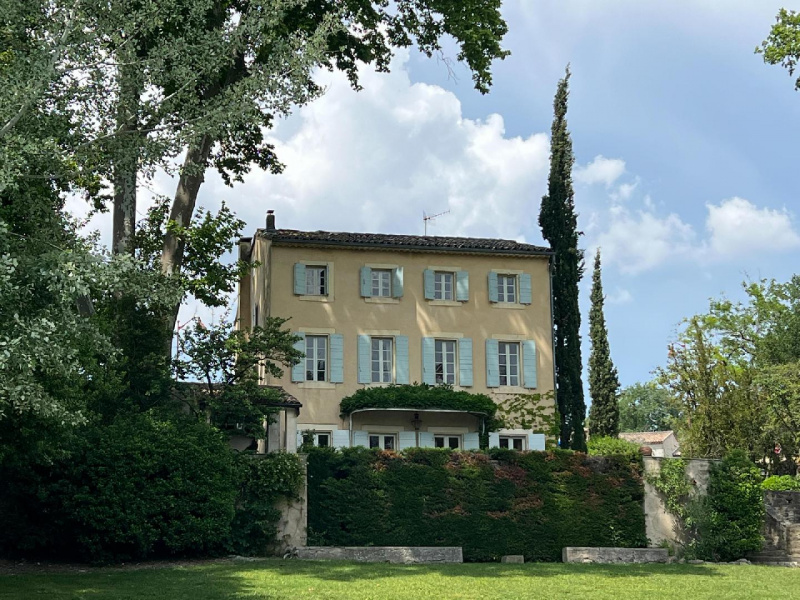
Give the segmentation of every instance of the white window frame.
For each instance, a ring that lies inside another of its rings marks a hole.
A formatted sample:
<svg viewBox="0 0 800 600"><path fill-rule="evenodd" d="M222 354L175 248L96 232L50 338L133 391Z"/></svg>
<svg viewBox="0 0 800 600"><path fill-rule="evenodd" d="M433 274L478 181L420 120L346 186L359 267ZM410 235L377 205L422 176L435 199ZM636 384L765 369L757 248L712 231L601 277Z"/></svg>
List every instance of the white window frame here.
<svg viewBox="0 0 800 600"><path fill-rule="evenodd" d="M368 433L368 448L378 448L382 450L397 450L398 435L394 433L388 433L376 432L374 433ZM378 446L372 446L372 437L378 437ZM386 448L386 440L392 439L391 448Z"/></svg>
<svg viewBox="0 0 800 600"><path fill-rule="evenodd" d="M434 447L439 448L443 448L457 450L463 449L463 438L460 434L446 433L434 433ZM437 446L437 438L441 438L443 441L443 446ZM454 439L456 443L456 446L452 446L452 442Z"/></svg>
<svg viewBox="0 0 800 600"><path fill-rule="evenodd" d="M500 387L518 387L522 386L521 368L521 343L518 341L498 341L498 361L499 383ZM514 366L512 358L516 357L516 364ZM515 348L516 352L510 351Z"/></svg>
<svg viewBox="0 0 800 600"><path fill-rule="evenodd" d="M314 447L333 447L333 439L331 431L314 431ZM328 442L326 446L320 446L319 439L320 436L327 436Z"/></svg>
<svg viewBox="0 0 800 600"><path fill-rule="evenodd" d="M518 277L516 274L504 273L497 273L497 293L498 303L513 304L519 304L519 286Z"/></svg>
<svg viewBox="0 0 800 600"><path fill-rule="evenodd" d="M454 271L438 270L434 270L434 300L447 301L455 301L456 297L456 275ZM449 291L448 288L448 278L449 280Z"/></svg>
<svg viewBox="0 0 800 600"><path fill-rule="evenodd" d="M330 288L330 271L327 264L305 264L306 274L305 291L307 296L328 296Z"/></svg>
<svg viewBox="0 0 800 600"><path fill-rule="evenodd" d="M381 269L377 268L371 270L371 289L372 297L381 298L392 298L393 271L390 269Z"/></svg>
<svg viewBox="0 0 800 600"><path fill-rule="evenodd" d="M370 363L371 383L385 384L394 382L395 376L394 361L395 350L393 337L379 336L370 336Z"/></svg>
<svg viewBox="0 0 800 600"><path fill-rule="evenodd" d="M523 435L499 435L499 447L517 450L527 450L527 436ZM514 441L520 441L520 448L514 448ZM504 441L506 442L506 446L502 446Z"/></svg>
<svg viewBox="0 0 800 600"><path fill-rule="evenodd" d="M450 339L435 338L434 343L434 367L435 383L440 384L457 385L458 359L458 340ZM446 345L452 345L452 363L448 365L447 358Z"/></svg>
<svg viewBox="0 0 800 600"><path fill-rule="evenodd" d="M306 382L325 382L329 381L329 364L330 360L329 336L316 334L305 334L305 349L306 355L304 359L304 377ZM324 362L322 370L322 378L320 378L319 359L320 349L323 356L321 360ZM309 378L309 362L312 365L311 378ZM313 346L309 352L309 342L313 341Z"/></svg>

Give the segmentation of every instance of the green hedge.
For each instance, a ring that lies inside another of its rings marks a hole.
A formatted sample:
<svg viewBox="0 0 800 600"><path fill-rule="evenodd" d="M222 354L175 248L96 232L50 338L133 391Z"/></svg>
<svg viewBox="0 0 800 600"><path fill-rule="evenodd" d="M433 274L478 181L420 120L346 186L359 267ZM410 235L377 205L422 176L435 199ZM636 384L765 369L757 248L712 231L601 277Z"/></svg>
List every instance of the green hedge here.
<svg viewBox="0 0 800 600"><path fill-rule="evenodd" d="M346 416L359 409L370 408L395 408L459 410L486 414L489 422L493 419L497 409L497 405L489 396L482 394L474 394L464 391L455 391L449 386L433 386L425 384L414 384L412 385L392 385L384 387L375 387L361 388L352 395L341 400L340 405L340 413Z"/></svg>
<svg viewBox="0 0 800 600"><path fill-rule="evenodd" d="M506 554L522 554L527 560L558 561L564 546L618 546L641 547L646 545L641 461L631 462L621 457L593 457L567 451L525 452L495 449L488 453L414 448L401 454L356 448L342 450L314 449L309 452L309 545L362 545L463 546L465 561L493 561Z"/></svg>
<svg viewBox="0 0 800 600"><path fill-rule="evenodd" d="M763 481L761 485L762 489L766 491L800 491L800 479L787 475L783 475L781 476L770 476Z"/></svg>

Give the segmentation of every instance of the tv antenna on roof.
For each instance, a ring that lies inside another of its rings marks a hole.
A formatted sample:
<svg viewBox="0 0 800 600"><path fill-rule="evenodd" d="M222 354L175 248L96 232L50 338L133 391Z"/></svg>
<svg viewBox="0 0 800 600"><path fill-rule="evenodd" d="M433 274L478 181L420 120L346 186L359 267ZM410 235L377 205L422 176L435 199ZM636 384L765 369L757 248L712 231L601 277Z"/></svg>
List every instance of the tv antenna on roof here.
<svg viewBox="0 0 800 600"><path fill-rule="evenodd" d="M437 214L431 215L427 215L427 213L423 210L424 234L427 237L427 232L428 222L446 214L450 213L450 210L444 211Z"/></svg>

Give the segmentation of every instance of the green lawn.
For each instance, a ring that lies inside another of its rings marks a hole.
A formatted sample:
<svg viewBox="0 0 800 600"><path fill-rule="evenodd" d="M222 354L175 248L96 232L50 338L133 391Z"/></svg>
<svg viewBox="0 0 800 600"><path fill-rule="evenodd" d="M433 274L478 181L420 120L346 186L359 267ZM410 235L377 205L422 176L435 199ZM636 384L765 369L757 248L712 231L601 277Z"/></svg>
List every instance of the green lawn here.
<svg viewBox="0 0 800 600"><path fill-rule="evenodd" d="M318 598L377 599L381 600L443 598L549 598L568 599L670 598L681 600L762 598L771 600L800 598L800 569L741 565L580 565L546 564L509 565L501 564L472 564L437 566L416 566L271 560L260 560L256 562L207 564L198 566L132 570L92 569L85 573L49 573L0 576L0 599L95 600L155 599L182 600L214 600L224 598L291 599Z"/></svg>

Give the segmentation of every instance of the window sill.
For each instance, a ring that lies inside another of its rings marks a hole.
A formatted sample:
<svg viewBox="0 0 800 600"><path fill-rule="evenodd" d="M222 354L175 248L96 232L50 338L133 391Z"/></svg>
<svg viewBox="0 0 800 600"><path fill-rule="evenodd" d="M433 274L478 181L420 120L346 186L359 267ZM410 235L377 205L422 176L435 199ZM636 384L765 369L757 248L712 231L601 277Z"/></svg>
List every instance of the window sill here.
<svg viewBox="0 0 800 600"><path fill-rule="evenodd" d="M496 303L492 303L490 304L492 308L503 309L519 310L523 310L531 306L527 304L515 303L504 303L498 302Z"/></svg>
<svg viewBox="0 0 800 600"><path fill-rule="evenodd" d="M359 384L362 385L367 388L374 387L386 387L391 386L396 384L393 382L384 383L378 382L369 382L371 383Z"/></svg>
<svg viewBox="0 0 800 600"><path fill-rule="evenodd" d="M464 302L453 300L437 300L428 300L428 304L434 306L462 306Z"/></svg>
<svg viewBox="0 0 800 600"><path fill-rule="evenodd" d="M329 382L309 381L305 381L303 382L298 382L297 386L302 389L335 389L336 385L337 384Z"/></svg>
<svg viewBox="0 0 800 600"><path fill-rule="evenodd" d="M400 298L386 297L363 297L364 301L368 303L383 304L400 304Z"/></svg>
<svg viewBox="0 0 800 600"><path fill-rule="evenodd" d="M302 301L323 302L333 302L333 296L324 296L302 295L298 295L297 299Z"/></svg>

